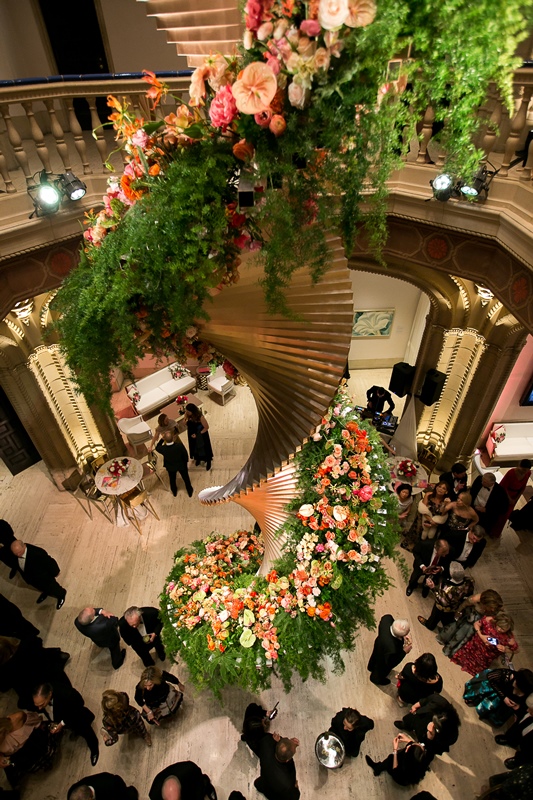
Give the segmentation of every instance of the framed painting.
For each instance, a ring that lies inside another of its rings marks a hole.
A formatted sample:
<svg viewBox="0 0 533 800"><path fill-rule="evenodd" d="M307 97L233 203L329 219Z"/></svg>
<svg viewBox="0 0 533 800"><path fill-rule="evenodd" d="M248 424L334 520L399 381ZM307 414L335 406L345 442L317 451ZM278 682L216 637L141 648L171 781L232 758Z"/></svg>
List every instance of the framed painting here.
<svg viewBox="0 0 533 800"><path fill-rule="evenodd" d="M358 310L354 311L354 318L352 330L352 338L362 338L366 339L375 338L390 338L395 311L395 309L373 309L371 310Z"/></svg>

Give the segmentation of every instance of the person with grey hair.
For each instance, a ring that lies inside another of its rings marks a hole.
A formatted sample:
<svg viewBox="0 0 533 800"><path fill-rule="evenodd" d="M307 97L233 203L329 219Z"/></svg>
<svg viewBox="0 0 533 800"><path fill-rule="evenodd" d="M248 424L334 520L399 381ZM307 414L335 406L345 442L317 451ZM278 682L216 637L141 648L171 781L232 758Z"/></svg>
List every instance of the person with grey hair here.
<svg viewBox="0 0 533 800"><path fill-rule="evenodd" d="M120 637L118 627L118 618L111 613L101 608L85 607L78 615L75 621L75 626L80 633L88 638L99 647L109 649L111 655L112 665L115 670L121 667L125 659L126 651L120 648Z"/></svg>
<svg viewBox="0 0 533 800"><path fill-rule="evenodd" d="M119 631L124 642L132 648L142 660L145 667L151 666L155 664L150 651L155 648L157 655L162 662L166 659L166 654L160 635L162 628L162 623L159 617L158 609L154 607L144 607L130 606L119 620Z"/></svg>
<svg viewBox="0 0 533 800"><path fill-rule="evenodd" d="M495 474L491 472L487 472L475 479L470 490L472 498L472 505L479 517L480 521L488 535L490 536L492 528L498 521L501 515L507 511L509 503L509 499L506 491L497 483Z"/></svg>
<svg viewBox="0 0 533 800"><path fill-rule="evenodd" d="M106 772L102 772L82 778L68 789L67 800L107 800L111 797L115 800L138 800L138 790L133 786L127 786L125 782L119 775Z"/></svg>
<svg viewBox="0 0 533 800"><path fill-rule="evenodd" d="M412 644L408 635L411 628L407 619L395 619L388 613L382 617L379 624L378 633L367 667L371 674L370 681L376 685L388 685L391 681L387 677L393 668L397 666L412 648Z"/></svg>
<svg viewBox="0 0 533 800"><path fill-rule="evenodd" d="M435 601L429 619L418 615L418 622L433 631L440 622L444 627L454 620L455 615L463 601L474 593L474 579L466 576L463 566L457 561L452 561L449 568L449 577L440 576L436 583L432 578L426 578L426 584L430 589L434 596Z"/></svg>
<svg viewBox="0 0 533 800"><path fill-rule="evenodd" d="M255 788L269 800L298 800L300 793L296 776L296 769L293 758L299 745L299 740L295 738L291 739L274 734L263 738L259 745L260 775L254 782Z"/></svg>
<svg viewBox="0 0 533 800"><path fill-rule="evenodd" d="M474 567L481 556L486 546L486 540L485 531L481 525L477 524L470 530L456 533L451 536L448 534L443 534L449 542L451 549L452 559L462 564L465 569Z"/></svg>

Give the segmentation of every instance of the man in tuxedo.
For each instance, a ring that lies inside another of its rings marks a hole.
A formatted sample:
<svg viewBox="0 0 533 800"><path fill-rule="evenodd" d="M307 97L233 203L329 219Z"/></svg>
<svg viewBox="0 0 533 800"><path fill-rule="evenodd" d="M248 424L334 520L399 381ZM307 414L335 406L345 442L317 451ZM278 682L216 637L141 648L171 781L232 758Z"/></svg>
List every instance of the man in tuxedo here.
<svg viewBox="0 0 533 800"><path fill-rule="evenodd" d="M300 793L296 776L296 769L293 758L299 743L298 739L281 738L276 734L264 736L259 743L260 775L254 782L255 788L269 800L298 800Z"/></svg>
<svg viewBox="0 0 533 800"><path fill-rule="evenodd" d="M138 790L133 786L127 786L124 780L118 775L105 772L88 776L83 778L68 789L67 800L138 800Z"/></svg>
<svg viewBox="0 0 533 800"><path fill-rule="evenodd" d="M0 594L0 636L16 638L20 640L30 637L39 637L40 631L36 627L23 616L19 608L8 600L3 594Z"/></svg>
<svg viewBox="0 0 533 800"><path fill-rule="evenodd" d="M52 734L57 736L63 728L67 728L85 740L90 751L91 765L95 766L99 757L99 746L98 739L92 727L95 716L85 705L83 697L77 690L65 683L55 682L53 683L42 683L34 688L32 696L34 709L42 714L44 720L54 723Z"/></svg>
<svg viewBox="0 0 533 800"><path fill-rule="evenodd" d="M75 621L75 625L79 632L90 639L93 643L102 648L106 647L110 650L112 665L115 670L121 667L125 659L126 651L120 648L120 637L118 627L118 618L102 608L86 607L79 614Z"/></svg>
<svg viewBox="0 0 533 800"><path fill-rule="evenodd" d="M11 551L11 545L15 540L14 532L10 524L5 519L0 519L0 560L10 569L9 578L13 578L17 571L17 560Z"/></svg>
<svg viewBox="0 0 533 800"><path fill-rule="evenodd" d="M422 596L427 597L429 589L425 582L425 578L437 576L446 575L449 564L451 560L450 555L450 545L446 540L442 539L436 540L422 540L417 543L413 550L414 560L413 569L406 590L406 595L410 596L416 587L421 576L424 576Z"/></svg>
<svg viewBox="0 0 533 800"><path fill-rule="evenodd" d="M151 607L140 607L133 606L128 608L119 621L119 630L124 642L132 648L142 660L145 667L151 666L155 664L150 652L154 647L161 662L167 658L160 636L162 625L157 608ZM149 637L149 641L145 641L145 637Z"/></svg>
<svg viewBox="0 0 533 800"><path fill-rule="evenodd" d="M58 564L44 549L31 544L26 544L21 540L15 540L11 545L11 551L17 560L17 567L25 582L42 592L36 602L41 603L50 595L57 600L56 608L59 610L65 602L66 590L57 582L56 578L60 571Z"/></svg>
<svg viewBox="0 0 533 800"><path fill-rule="evenodd" d="M509 498L506 491L497 483L495 475L491 471L481 476L478 476L474 481L470 490L472 498L472 505L479 517L480 523L490 537L492 526L497 523L499 517L507 512L509 505Z"/></svg>
<svg viewBox="0 0 533 800"><path fill-rule="evenodd" d="M448 485L449 491L449 496L452 501L457 500L459 494L467 489L467 469L465 465L457 461L452 467L450 472L446 472L440 475L439 481L444 482Z"/></svg>
<svg viewBox="0 0 533 800"><path fill-rule="evenodd" d="M149 792L149 800L204 800L206 795L212 800L217 798L216 792L208 776L202 773L199 766L190 761L176 763L169 766L156 775Z"/></svg>
<svg viewBox="0 0 533 800"><path fill-rule="evenodd" d="M367 669L371 672L370 681L376 685L388 685L392 682L387 677L393 668L399 664L404 657L412 648L411 640L408 635L410 628L408 620L404 619L396 620L388 613L381 618L378 629L378 634L368 664Z"/></svg>
<svg viewBox="0 0 533 800"><path fill-rule="evenodd" d="M533 693L527 697L526 704L527 709L523 715L522 714L504 734L500 734L495 737L496 744L504 745L515 748L517 751L515 757L507 758L504 762L507 769L513 769L521 765L533 763Z"/></svg>
<svg viewBox="0 0 533 800"><path fill-rule="evenodd" d="M163 464L168 473L170 486L173 495L177 496L177 487L176 478L178 471L184 482L189 497L193 495L193 490L188 471L188 452L178 436L171 431L168 431L163 434L163 438L159 441L155 448L163 457Z"/></svg>
<svg viewBox="0 0 533 800"><path fill-rule="evenodd" d="M390 393L384 387L378 386L372 386L367 392L367 408L371 411L373 415L378 414L382 414L386 402L388 406L386 413L388 415L392 414L395 406Z"/></svg>
<svg viewBox="0 0 533 800"><path fill-rule="evenodd" d="M474 526L471 530L454 532L449 530L446 534L446 539L449 543L451 548L451 559L460 563L465 569L471 568L476 564L483 552L486 546L485 532L479 524Z"/></svg>

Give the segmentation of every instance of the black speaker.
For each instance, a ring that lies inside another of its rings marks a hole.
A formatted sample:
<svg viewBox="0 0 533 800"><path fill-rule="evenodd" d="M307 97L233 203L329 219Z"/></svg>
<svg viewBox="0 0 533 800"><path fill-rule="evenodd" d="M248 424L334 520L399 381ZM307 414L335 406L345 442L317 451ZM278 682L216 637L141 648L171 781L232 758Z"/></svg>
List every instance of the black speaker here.
<svg viewBox="0 0 533 800"><path fill-rule="evenodd" d="M388 389L399 397L403 397L410 391L416 368L405 362L400 362L394 365Z"/></svg>
<svg viewBox="0 0 533 800"><path fill-rule="evenodd" d="M434 369L429 369L426 373L425 379L420 394L419 398L423 404L430 406L437 402L440 397L446 378L446 374Z"/></svg>

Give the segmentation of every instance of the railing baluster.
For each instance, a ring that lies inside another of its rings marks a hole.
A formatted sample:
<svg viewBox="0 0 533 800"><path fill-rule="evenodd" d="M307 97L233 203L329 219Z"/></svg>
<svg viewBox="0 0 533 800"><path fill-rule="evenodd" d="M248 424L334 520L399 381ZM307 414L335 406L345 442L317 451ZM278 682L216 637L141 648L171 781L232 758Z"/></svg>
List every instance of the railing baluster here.
<svg viewBox="0 0 533 800"><path fill-rule="evenodd" d="M485 162L492 151L493 148L496 141L497 134L502 118L502 105L497 92L492 90L490 97L494 104L492 112L488 121L487 122L485 132L480 146L484 153L483 162Z"/></svg>
<svg viewBox="0 0 533 800"><path fill-rule="evenodd" d="M7 163L2 151L0 149L0 173L4 181L6 193L14 193L17 191L12 182L9 173L7 169Z"/></svg>
<svg viewBox="0 0 533 800"><path fill-rule="evenodd" d="M29 122L33 140L36 146L38 156L46 172L50 174L52 172L49 155L42 131L35 117L32 101L22 104Z"/></svg>
<svg viewBox="0 0 533 800"><path fill-rule="evenodd" d="M96 144L102 163L102 170L105 174L106 170L105 164L107 160L107 145L103 133L99 116L96 107L96 99L93 97L87 98L91 115L91 122L95 138L96 136Z"/></svg>
<svg viewBox="0 0 533 800"><path fill-rule="evenodd" d="M82 130L76 115L74 107L74 98L69 98L67 101L67 107L70 130L74 138L74 143L82 164L84 174L92 174L92 169L87 160L86 146Z"/></svg>
<svg viewBox="0 0 533 800"><path fill-rule="evenodd" d="M428 144L431 138L435 114L432 107L428 106L425 112L422 125L422 129L420 135L420 141L419 152L415 163L427 163L429 159L429 155L427 152Z"/></svg>
<svg viewBox="0 0 533 800"><path fill-rule="evenodd" d="M518 97L521 98L517 111L511 121L510 132L506 143L502 166L499 174L504 177L508 175L509 166L513 158L522 133L527 121L527 111L533 92L533 87L529 86L520 86L518 89Z"/></svg>
<svg viewBox="0 0 533 800"><path fill-rule="evenodd" d="M520 170L519 175L519 181L532 181L533 161L533 146L530 145L529 152L526 164L523 169Z"/></svg>
<svg viewBox="0 0 533 800"><path fill-rule="evenodd" d="M63 163L65 171L70 171L71 169L68 148L64 138L64 132L57 118L53 99L45 100L45 104L49 114L50 120L50 128L56 143L56 148Z"/></svg>
<svg viewBox="0 0 533 800"><path fill-rule="evenodd" d="M9 141L13 149L15 157L21 168L28 184L32 182L32 175L29 170L28 159L23 147L21 138L12 120L9 110L9 104L3 104L0 108L0 112L2 115L5 123Z"/></svg>

